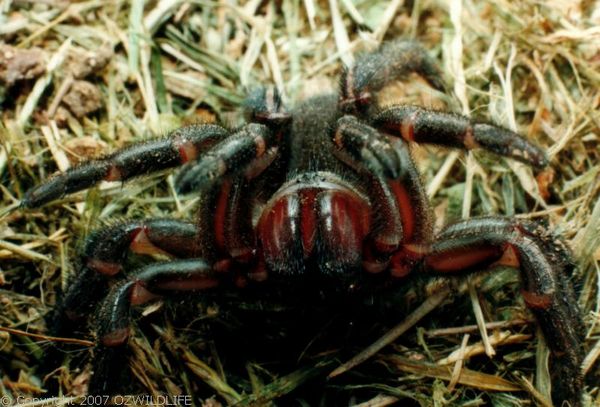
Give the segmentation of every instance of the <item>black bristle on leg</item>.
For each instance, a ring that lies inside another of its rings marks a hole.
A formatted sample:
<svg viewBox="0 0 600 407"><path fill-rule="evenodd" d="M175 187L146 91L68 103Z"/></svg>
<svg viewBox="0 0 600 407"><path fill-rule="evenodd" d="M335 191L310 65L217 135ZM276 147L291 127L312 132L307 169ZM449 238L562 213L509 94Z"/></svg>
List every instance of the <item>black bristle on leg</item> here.
<svg viewBox="0 0 600 407"><path fill-rule="evenodd" d="M157 219L153 220L122 222L96 230L86 239L81 255L81 268L73 278L64 294L56 307L46 320L52 336L60 336L73 332L71 324L75 321L85 321L94 311L99 301L107 295L110 278L113 274L121 270L133 240L142 230L149 242L159 250L180 256L190 256L196 254L197 230L194 224L172 219ZM111 273L106 273L106 269L110 269Z"/></svg>
<svg viewBox="0 0 600 407"><path fill-rule="evenodd" d="M175 291L200 291L210 289L217 286L222 276L213 270L211 265L201 259L186 259L167 262L155 263L145 266L133 273L131 277L113 286L102 302L96 314L97 323L96 330L96 337L97 345L95 349L93 361L93 375L90 383L89 394L111 395L120 389L120 382L116 378L123 374L123 370L127 368L122 361L127 352L127 342L130 334L131 314L133 306L143 304L154 299L163 294Z"/></svg>
<svg viewBox="0 0 600 407"><path fill-rule="evenodd" d="M122 181L166 169L176 167L196 158L200 154L229 134L227 130L217 125L192 125L174 131L165 138L135 144L98 159L89 161L58 175L27 191L21 202L21 206L27 208L39 207L68 194L89 188L104 180L111 181Z"/></svg>
<svg viewBox="0 0 600 407"><path fill-rule="evenodd" d="M93 370L88 387L88 396L93 396L89 398L94 401L94 405L98 404L96 401L109 404L110 400L110 396L117 394L123 390L122 383L128 381L124 378L131 376L128 365L123 363L123 360L127 360L130 352L127 346L108 347L100 343L94 348L92 360Z"/></svg>
<svg viewBox="0 0 600 407"><path fill-rule="evenodd" d="M339 159L360 172L366 172L365 177L369 185L369 193L374 210L374 220L373 231L366 244L368 248L363 255L363 266L374 272L388 264L393 277L401 277L409 273L418 256L408 250L406 246L428 242L431 237L431 215L428 209L426 195L416 167L412 161L408 147L404 141L384 134L353 116L347 115L338 119L333 141L337 148L334 153Z"/></svg>
<svg viewBox="0 0 600 407"><path fill-rule="evenodd" d="M167 254L178 257L193 257L197 252L198 230L193 223L173 219L163 218L121 222L100 228L92 232L85 241L81 255L83 266L94 270L98 273L110 276L118 274L122 269L127 256L129 252L148 254ZM76 277L80 279L85 277Z"/></svg>
<svg viewBox="0 0 600 407"><path fill-rule="evenodd" d="M510 130L490 124L475 122L464 116L456 114L429 110L416 106L409 106L399 105L387 108L375 115L371 122L373 126L410 142L434 144L446 147L469 149L481 148L499 155L503 155L539 168L548 165L548 159L543 150L520 135Z"/></svg>
<svg viewBox="0 0 600 407"><path fill-rule="evenodd" d="M48 328L49 335L58 337L69 336L76 330L75 327L83 327L87 322L87 318L94 312L95 308L100 300L105 297L108 291L107 278L93 270L83 266L76 278L72 281L64 295L59 298L58 303L46 318L46 324Z"/></svg>
<svg viewBox="0 0 600 407"><path fill-rule="evenodd" d="M280 141L278 133L261 124L252 123L245 126L230 137L215 146L185 172L182 172L176 181L178 192L185 193L201 190L210 186L226 177L240 175L253 170L257 161L268 160L262 169L266 168L275 157Z"/></svg>
<svg viewBox="0 0 600 407"><path fill-rule="evenodd" d="M423 260L425 270L429 272L444 275L464 274L481 270L498 264L516 267L520 270L523 284L522 294L526 305L535 316L542 330L551 353L552 397L557 406L567 401L571 407L578 407L582 405L581 394L583 383L581 365L584 355L584 326L574 293L568 280L570 256L565 245L537 223L490 217L466 220L450 226L440 233ZM507 258L507 252L512 254Z"/></svg>
<svg viewBox="0 0 600 407"><path fill-rule="evenodd" d="M84 267L68 288L61 300L55 312L52 313L54 322L50 324L50 328L55 335L62 335L71 331L72 333L72 327L65 327L65 321L84 321L94 312L99 300L105 297L108 291L108 278L92 269Z"/></svg>
<svg viewBox="0 0 600 407"><path fill-rule="evenodd" d="M403 169L400 166L399 160L389 140L381 135L376 129L366 124L359 121L356 117L350 115L346 115L338 120L334 137L334 141L339 151L348 155L354 161L364 166L374 173L380 174L389 178L397 178Z"/></svg>
<svg viewBox="0 0 600 407"><path fill-rule="evenodd" d="M287 110L284 105L278 90L275 86L268 86L254 89L249 93L244 102L243 106L246 119L249 122L254 122L263 124L271 128L275 128L280 129L291 122L291 115Z"/></svg>
<svg viewBox="0 0 600 407"><path fill-rule="evenodd" d="M420 44L410 41L396 41L385 44L376 51L360 55L353 66L344 70L341 77L340 90L340 110L345 113L356 114L361 117L368 116L376 106L376 94L387 85L398 80L404 79L411 73L420 74L432 87L443 92L446 87L442 75L435 62Z"/></svg>
<svg viewBox="0 0 600 407"><path fill-rule="evenodd" d="M82 265L70 283L64 295L60 296L57 304L46 318L49 336L70 337L75 333L88 332L87 323L109 291L109 284L112 274L120 272L129 252L142 250L147 254L154 250L178 256L189 257L197 254L197 228L194 224L173 219L148 219L150 220L121 222L101 228L91 233L85 241L80 255ZM61 363L64 358L63 352L67 347L58 343L53 343L44 356L44 366L55 366ZM132 243L142 232L145 236L142 247L131 247Z"/></svg>
<svg viewBox="0 0 600 407"><path fill-rule="evenodd" d="M108 171L108 167L107 163L100 161L90 161L70 170L63 174L58 175L27 191L21 202L21 206L25 208L36 208L54 200L58 199L67 194L88 188L103 180L107 175Z"/></svg>
<svg viewBox="0 0 600 407"><path fill-rule="evenodd" d="M106 296L108 289L107 278L93 270L83 267L78 276L70 285L64 295L58 296L57 305L46 315L45 320L48 335L52 337L66 338L78 337L89 334L89 318L94 312L98 304ZM75 346L59 342L51 341L46 348L40 365L43 369L42 375L48 374L58 366L62 365L65 358L65 352L72 352ZM54 391L56 384L52 381L48 381L47 385L49 390Z"/></svg>

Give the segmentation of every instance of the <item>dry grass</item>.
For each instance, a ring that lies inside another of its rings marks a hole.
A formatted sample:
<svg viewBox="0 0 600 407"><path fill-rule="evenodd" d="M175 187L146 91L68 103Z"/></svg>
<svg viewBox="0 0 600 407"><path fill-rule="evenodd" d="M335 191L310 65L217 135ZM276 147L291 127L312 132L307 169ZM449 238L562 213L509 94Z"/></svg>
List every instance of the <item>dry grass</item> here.
<svg viewBox="0 0 600 407"><path fill-rule="evenodd" d="M426 147L415 147L439 225L462 217L493 213L545 220L572 245L579 267L576 277L587 328L589 395L600 404L600 321L598 280L600 255L600 3L596 0L508 1L389 1L314 0L250 1L239 6L236 1L125 1L1 0L0 5L0 41L13 48L0 48L0 173L2 197L0 215L0 326L44 335L43 316L55 302L56 293L73 273L76 247L90 230L118 218L171 216L190 219L197 198L175 196L172 176L158 175L124 186L107 184L90 191L69 196L35 211L14 210L25 190L57 170L64 170L80 160L164 133L189 122L218 120L232 127L240 123L239 107L247 88L260 83L276 83L289 103L335 86L341 66L352 61L352 52L373 48L380 41L403 37L419 39L441 63L453 94L440 96L418 80L389 89L384 102L416 103L476 115L515 129L546 148L552 160L551 167L539 173L514 162L481 153L446 152ZM190 325L171 323L172 312L164 312L159 303L143 311L152 324L141 321L131 344L133 391L150 394L194 394L195 400L215 395L206 405L335 405L385 406L407 397L422 405L478 405L490 401L502 406L530 405L529 400L547 404L547 374L542 363L544 348L521 303L512 299L516 274L506 271L478 279L478 293L471 285L460 288L469 294L447 302L394 343L335 382L323 378L348 355L331 346L328 353L291 354L297 366L241 356L232 362L227 349L241 345L211 342L204 326L223 317L213 303L201 305L209 315ZM39 364L49 339L0 331L0 395L12 398L45 396ZM86 352L81 342L64 359L71 362L51 374L66 396L84 393L89 370L78 368L72 357ZM376 324L360 334L373 340L393 325ZM2 59L24 58L3 72ZM365 343L349 343L350 354L359 352ZM487 326L487 339L481 344L482 326ZM66 399L57 398L49 403L62 406ZM493 359L476 355L497 352Z"/></svg>

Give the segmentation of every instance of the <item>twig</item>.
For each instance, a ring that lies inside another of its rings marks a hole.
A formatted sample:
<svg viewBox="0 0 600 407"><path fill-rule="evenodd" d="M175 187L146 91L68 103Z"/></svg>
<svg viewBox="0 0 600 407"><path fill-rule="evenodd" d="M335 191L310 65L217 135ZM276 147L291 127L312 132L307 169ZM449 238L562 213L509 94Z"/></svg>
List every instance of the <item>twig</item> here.
<svg viewBox="0 0 600 407"><path fill-rule="evenodd" d="M437 329L424 332L429 337L435 337L452 335L470 333L477 332L479 329L477 325L468 325L464 326L456 327ZM507 328L512 326L525 325L530 323L533 321L522 319L515 319L517 320L505 321L501 321L489 322L485 324L486 328L488 329Z"/></svg>
<svg viewBox="0 0 600 407"><path fill-rule="evenodd" d="M446 284L435 293L429 297L414 311L403 321L388 332L374 343L348 361L337 368L328 375L329 379L337 376L355 367L368 359L374 355L380 350L395 340L401 335L416 324L420 320L444 301L452 290Z"/></svg>
<svg viewBox="0 0 600 407"><path fill-rule="evenodd" d="M57 337L40 334L36 334L16 329L5 327L0 326L0 331L6 332L10 334L28 337L31 337L36 339L43 340L51 342L64 343L79 345L89 347L95 346L94 342L81 339L71 338Z"/></svg>

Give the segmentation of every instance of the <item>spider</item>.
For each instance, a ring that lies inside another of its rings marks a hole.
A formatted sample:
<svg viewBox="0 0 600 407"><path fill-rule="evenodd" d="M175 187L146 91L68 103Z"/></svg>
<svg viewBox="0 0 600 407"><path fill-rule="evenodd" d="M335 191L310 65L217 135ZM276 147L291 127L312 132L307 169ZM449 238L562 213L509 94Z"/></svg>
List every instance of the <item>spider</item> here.
<svg viewBox="0 0 600 407"><path fill-rule="evenodd" d="M203 291L260 285L330 295L357 295L375 279L380 284L400 284L407 275L415 272L433 276L461 276L502 265L520 269L524 302L538 320L552 355L553 398L557 404L581 405L582 388L583 324L569 277L572 267L568 248L538 223L504 217L482 217L456 222L434 235L431 210L408 146L414 142L466 149L481 148L540 168L549 164L542 150L513 131L455 114L404 105L382 108L376 103L378 92L392 82L405 78L410 73L419 74L434 88L443 92L445 85L433 59L416 43L398 40L358 57L356 65L342 72L339 93L309 97L288 111L275 87L263 87L250 93L245 104L246 124L232 131L215 124L190 125L174 131L165 138L134 145L101 158L88 161L27 191L21 204L25 208L36 208L66 194L89 188L103 180L124 181L138 176L183 165L176 183L180 192L201 195L196 223L170 219L130 220L99 229L86 239L81 260L82 268L56 310L63 325L90 314L98 287L115 280L98 307L96 332L99 348L108 351L122 348L129 338L131 308L160 296L185 291ZM173 260L152 263L122 277L124 261L128 253L168 254ZM106 380L94 374L89 392L104 393Z"/></svg>

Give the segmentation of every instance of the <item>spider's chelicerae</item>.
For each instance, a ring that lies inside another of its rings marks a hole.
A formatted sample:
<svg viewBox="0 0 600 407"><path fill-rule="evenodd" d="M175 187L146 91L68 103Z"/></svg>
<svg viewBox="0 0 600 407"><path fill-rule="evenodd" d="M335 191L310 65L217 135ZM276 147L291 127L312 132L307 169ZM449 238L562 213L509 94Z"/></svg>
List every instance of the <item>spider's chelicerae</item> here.
<svg viewBox="0 0 600 407"><path fill-rule="evenodd" d="M409 272L456 277L502 264L520 269L524 302L537 318L552 354L553 398L557 405L564 401L579 407L583 384L581 372L583 324L569 277L572 267L568 249L541 226L533 222L503 217L486 217L461 221L434 235L427 197L408 148L413 142L468 149L481 148L540 168L548 164L543 151L513 131L458 115L400 104L382 109L376 105L377 94L386 85L411 73L419 74L438 90L444 89L437 67L418 44L396 41L359 57L354 67L343 71L339 94L325 94L309 98L288 111L272 86L253 92L246 101L247 124L233 131L214 124L193 125L178 129L165 138L131 146L99 159L91 160L28 191L21 205L28 208L38 207L61 196L93 186L103 180L126 180L148 173L184 165L176 183L181 193L197 192L201 197L196 223L170 219L132 220L100 229L85 240L81 271L62 299L58 320L66 321L88 315L95 286L121 273L127 253L167 253L173 260L146 265L113 284L99 307L97 325L98 346L105 350L117 349L128 342L131 306L143 304L156 297L184 291L218 290L223 287L263 285L325 295L360 295L362 287L401 281ZM107 380L96 373L90 385L90 393L104 393Z"/></svg>

